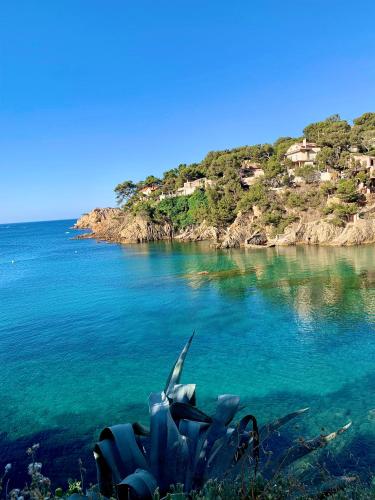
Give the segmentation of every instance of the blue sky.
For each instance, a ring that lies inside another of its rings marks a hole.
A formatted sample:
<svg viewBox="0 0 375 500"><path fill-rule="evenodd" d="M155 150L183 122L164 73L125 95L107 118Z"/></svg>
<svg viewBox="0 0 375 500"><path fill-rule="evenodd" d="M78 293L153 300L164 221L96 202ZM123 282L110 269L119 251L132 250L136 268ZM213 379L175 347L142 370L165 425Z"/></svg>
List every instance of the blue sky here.
<svg viewBox="0 0 375 500"><path fill-rule="evenodd" d="M0 222L73 218L94 207L114 205L113 186L126 179L138 180L151 173L157 175L181 163L198 161L210 150L275 140L280 135L299 135L305 125L334 113L350 119L368 111L375 111L375 2L341 0L289 1L151 0L7 0L0 5Z"/></svg>

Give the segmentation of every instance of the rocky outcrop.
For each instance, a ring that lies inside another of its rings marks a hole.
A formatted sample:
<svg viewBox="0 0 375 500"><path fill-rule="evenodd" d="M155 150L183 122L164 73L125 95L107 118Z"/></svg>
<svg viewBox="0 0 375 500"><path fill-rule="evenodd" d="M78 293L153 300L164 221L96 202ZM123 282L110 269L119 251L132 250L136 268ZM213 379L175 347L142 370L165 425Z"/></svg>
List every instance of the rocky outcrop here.
<svg viewBox="0 0 375 500"><path fill-rule="evenodd" d="M349 223L343 230L341 234L331 243L334 245L344 246L351 245L357 245L364 244L375 243L375 219L370 219L364 220L360 219L352 223Z"/></svg>
<svg viewBox="0 0 375 500"><path fill-rule="evenodd" d="M300 224L294 224L288 227L284 234L278 236L274 241L274 245L294 245L298 244L317 245L348 246L375 243L375 219L370 219L364 220L360 219L353 222L349 223L344 227L340 227L333 224L326 220L313 221Z"/></svg>
<svg viewBox="0 0 375 500"><path fill-rule="evenodd" d="M180 241L210 241L220 248L230 248L248 246L268 246L299 245L297 244L344 246L375 243L375 214L366 212L367 218L354 221L343 227L332 224L329 219L305 220L289 225L282 234L275 237L271 235L270 227L263 227L259 224L259 220L252 211L238 214L234 222L226 229L221 230L204 222L197 226L192 226L179 233L175 234L170 223L166 221L157 222L153 221L146 215L135 215L116 208L97 208L81 217L74 226L75 229L90 229L90 232L77 236L77 238L95 238L108 241L123 243L136 243L163 240L174 238Z"/></svg>
<svg viewBox="0 0 375 500"><path fill-rule="evenodd" d="M116 208L94 208L91 212L84 214L78 219L76 223L73 227L75 229L90 229L94 232L97 228L99 229L106 222L110 221L111 224L114 218L123 214L123 210Z"/></svg>
<svg viewBox="0 0 375 500"><path fill-rule="evenodd" d="M219 242L221 235L221 231L217 228L211 225L210 225L205 221L197 226L190 226L175 236L176 240L187 241L208 241Z"/></svg>
<svg viewBox="0 0 375 500"><path fill-rule="evenodd" d="M252 211L250 212L242 213L240 212L237 216L235 220L227 229L220 244L220 248L230 248L239 247L247 244L249 239L253 238L256 228L254 225L254 221L255 217Z"/></svg>
<svg viewBox="0 0 375 500"><path fill-rule="evenodd" d="M138 243L169 239L173 237L173 230L171 225L167 222L155 223L146 215L134 215L119 209L95 209L91 212L84 215L79 219L74 227L76 229L90 229L92 232L77 236L77 238L95 238L103 240L124 243Z"/></svg>
<svg viewBox="0 0 375 500"><path fill-rule="evenodd" d="M283 234L279 235L273 240L276 245L315 244L329 244L342 233L342 228L323 220L315 220L317 221L306 222L298 224L295 223L288 227L286 229Z"/></svg>

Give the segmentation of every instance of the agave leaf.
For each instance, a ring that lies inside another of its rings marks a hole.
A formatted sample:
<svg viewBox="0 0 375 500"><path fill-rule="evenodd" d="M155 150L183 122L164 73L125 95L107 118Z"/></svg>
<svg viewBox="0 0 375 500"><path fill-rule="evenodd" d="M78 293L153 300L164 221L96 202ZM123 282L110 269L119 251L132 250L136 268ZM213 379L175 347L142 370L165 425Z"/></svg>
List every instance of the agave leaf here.
<svg viewBox="0 0 375 500"><path fill-rule="evenodd" d="M237 412L239 407L240 400L239 396L229 394L219 395L215 415L213 416L213 420L224 425L228 425L232 420Z"/></svg>
<svg viewBox="0 0 375 500"><path fill-rule="evenodd" d="M239 407L240 398L237 396L227 394L219 396L216 410L212 423L206 432L199 439L197 447L197 452L195 460L195 478L197 487L201 487L204 480L205 472L212 449L216 441L227 434L227 426L233 418Z"/></svg>
<svg viewBox="0 0 375 500"><path fill-rule="evenodd" d="M204 483L209 479L220 479L226 471L230 468L237 446L236 440L232 439L235 432L235 428L229 428L224 436L216 440L211 450L206 466L204 474Z"/></svg>
<svg viewBox="0 0 375 500"><path fill-rule="evenodd" d="M186 438L186 442L188 447L189 459L189 466L185 478L184 487L185 485L185 491L190 491L192 487L195 462L195 458L197 453L197 448L199 441L201 435L205 433L209 426L209 424L196 421L182 419L179 423L179 429L181 434Z"/></svg>
<svg viewBox="0 0 375 500"><path fill-rule="evenodd" d="M245 452L247 448L250 441L252 442L252 454L254 459L257 467L259 459L259 448L260 440L258 427L257 420L253 415L249 414L242 418L238 426L238 432L240 439L237 448L234 460L234 463L236 463L241 459ZM250 422L252 423L252 433L250 434L246 431L247 427Z"/></svg>
<svg viewBox="0 0 375 500"><path fill-rule="evenodd" d="M129 475L136 469L149 469L144 456L137 443L134 432L133 426L130 424L122 424L105 428L100 435L100 440L103 441L110 440L113 444L116 452L117 464L121 477L116 482Z"/></svg>
<svg viewBox="0 0 375 500"><path fill-rule="evenodd" d="M149 398L150 416L150 463L151 471L156 479L160 487L163 476L163 468L164 464L163 457L165 453L168 438L167 433L166 416L169 409L169 404L168 400L163 393L152 393Z"/></svg>
<svg viewBox="0 0 375 500"><path fill-rule="evenodd" d="M312 439L300 442L286 451L275 461L270 461L270 462L267 468L268 470L270 467L278 469L277 470L285 468L310 453L318 449L326 446L329 442L337 437L347 430L351 426L351 422L350 422L338 430L327 435L320 435Z"/></svg>
<svg viewBox="0 0 375 500"><path fill-rule="evenodd" d="M176 384L179 384L180 379L182 372L184 362L188 351L192 342L195 332L193 333L184 347L176 361L173 367L167 380L166 385L164 391L166 395L170 394Z"/></svg>
<svg viewBox="0 0 375 500"><path fill-rule="evenodd" d="M113 483L119 482L122 478L121 473L118 468L120 458L113 441L108 438L97 443L94 448L94 456L96 460L99 487L101 493L105 496L111 496L113 489Z"/></svg>
<svg viewBox="0 0 375 500"><path fill-rule="evenodd" d="M173 402L177 402L186 403L195 406L196 402L195 394L196 386L195 384L176 384L173 388L168 395L168 398Z"/></svg>
<svg viewBox="0 0 375 500"><path fill-rule="evenodd" d="M304 408L297 411L288 414L265 425L261 427L259 433L262 440L267 438L270 434L293 419L303 414L309 410L309 408Z"/></svg>
<svg viewBox="0 0 375 500"><path fill-rule="evenodd" d="M235 429L233 429L227 442L223 443L223 449L221 450L215 465L213 463L214 475L210 475L210 477L218 477L223 474L233 473L236 464L243 458L250 443L252 443L252 456L256 469L259 461L259 434L257 421L255 417L249 414L243 417ZM213 449L208 463L210 467L215 451L220 451ZM253 424L251 432L247 430L249 423ZM216 447L216 441L214 448Z"/></svg>
<svg viewBox="0 0 375 500"><path fill-rule="evenodd" d="M137 422L135 422L132 424L133 430L135 435L140 436L148 436L150 435L150 431L148 428Z"/></svg>
<svg viewBox="0 0 375 500"><path fill-rule="evenodd" d="M153 475L148 471L140 469L136 469L135 472L123 479L117 486L117 496L118 500L142 499L143 500L152 500L155 491L157 487L157 483Z"/></svg>
<svg viewBox="0 0 375 500"><path fill-rule="evenodd" d="M185 403L173 402L170 407L170 411L173 419L176 421L183 419L187 419L188 420L208 423L212 423L212 418L197 408Z"/></svg>
<svg viewBox="0 0 375 500"><path fill-rule="evenodd" d="M150 431L150 460L151 470L162 492L166 492L171 484L175 484L179 482L184 482L189 462L189 451L187 442L185 437L181 435L170 413L170 406L168 400L163 393L150 395L151 424Z"/></svg>

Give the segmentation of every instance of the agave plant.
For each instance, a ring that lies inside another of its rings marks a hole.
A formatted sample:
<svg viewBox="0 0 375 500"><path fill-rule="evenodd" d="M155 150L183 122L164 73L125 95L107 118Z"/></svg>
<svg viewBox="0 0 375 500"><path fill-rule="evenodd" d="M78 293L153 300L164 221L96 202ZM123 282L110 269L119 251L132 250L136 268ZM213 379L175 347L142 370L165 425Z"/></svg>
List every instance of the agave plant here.
<svg viewBox="0 0 375 500"><path fill-rule="evenodd" d="M267 444L270 436L286 423L306 412L308 408L298 410L259 428L256 418L250 414L243 416L236 425L230 425L240 408L240 398L235 395L226 394L218 397L215 414L209 416L196 407L195 384L179 384L185 359L193 338L193 334L183 349L171 371L163 391L151 394L149 398L150 430L137 423L117 425L103 429L93 451L96 461L99 488L102 495L109 497L116 493L120 500L129 498L152 499L156 489L163 496L173 485L182 484L185 493L201 489L209 479L222 480L238 476L246 465L247 472L251 467L255 478L259 471L264 477L272 477L309 453L325 446L333 439L351 427L349 423L335 432L297 443L283 453L272 454ZM342 477L329 482L328 489L339 489L353 478Z"/></svg>

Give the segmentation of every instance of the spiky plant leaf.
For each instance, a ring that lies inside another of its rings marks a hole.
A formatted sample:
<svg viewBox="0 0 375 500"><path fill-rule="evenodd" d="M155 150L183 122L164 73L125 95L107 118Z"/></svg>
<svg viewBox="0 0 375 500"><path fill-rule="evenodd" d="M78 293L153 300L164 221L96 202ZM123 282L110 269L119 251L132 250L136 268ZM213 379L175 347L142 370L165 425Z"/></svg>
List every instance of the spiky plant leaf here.
<svg viewBox="0 0 375 500"><path fill-rule="evenodd" d="M166 395L169 395L172 390L173 390L175 385L179 384L180 379L185 359L195 334L193 331L193 333L184 347L176 361L173 367L167 380L166 385L164 391Z"/></svg>
<svg viewBox="0 0 375 500"><path fill-rule="evenodd" d="M152 500L154 492L157 488L157 484L156 480L150 472L142 469L136 469L133 473L121 481L116 487L118 500L140 499L147 500Z"/></svg>
<svg viewBox="0 0 375 500"><path fill-rule="evenodd" d="M208 423L212 423L212 418L197 408L189 405L185 403L173 402L170 407L170 411L173 418L176 421L183 419L187 419L188 420Z"/></svg>

